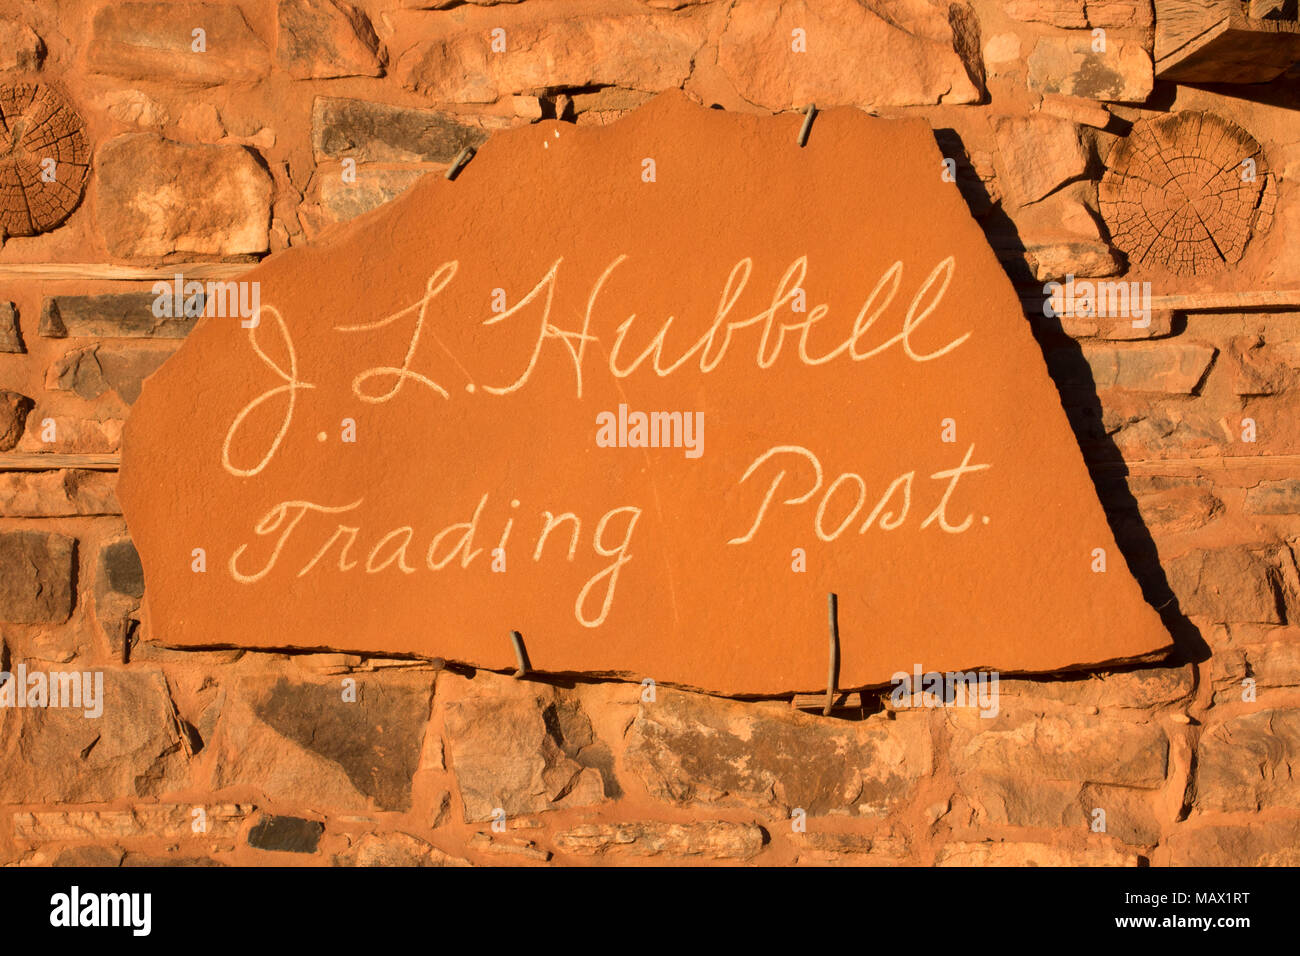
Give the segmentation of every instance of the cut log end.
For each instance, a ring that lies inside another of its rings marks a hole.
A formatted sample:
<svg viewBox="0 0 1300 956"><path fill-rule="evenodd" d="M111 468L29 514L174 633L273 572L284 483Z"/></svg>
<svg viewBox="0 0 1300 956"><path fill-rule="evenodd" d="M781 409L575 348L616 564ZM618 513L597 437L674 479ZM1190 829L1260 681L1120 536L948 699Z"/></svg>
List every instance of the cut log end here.
<svg viewBox="0 0 1300 956"><path fill-rule="evenodd" d="M66 220L81 200L89 168L89 151L81 118L47 83L22 83L0 84L0 235L31 236L53 229Z"/></svg>
<svg viewBox="0 0 1300 956"><path fill-rule="evenodd" d="M1264 225L1261 215L1269 173L1260 145L1240 127L1214 114L1190 110L1136 123L1128 136L1113 148L1099 190L1100 208L1114 244L1128 256L1130 263L1163 268L1181 276L1217 273L1240 260L1253 233Z"/></svg>

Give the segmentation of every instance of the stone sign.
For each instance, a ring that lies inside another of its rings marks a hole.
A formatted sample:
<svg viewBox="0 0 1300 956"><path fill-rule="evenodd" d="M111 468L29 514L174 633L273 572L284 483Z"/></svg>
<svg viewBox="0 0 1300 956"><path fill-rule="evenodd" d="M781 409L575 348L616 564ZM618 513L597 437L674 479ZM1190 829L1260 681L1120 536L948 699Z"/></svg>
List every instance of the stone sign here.
<svg viewBox="0 0 1300 956"><path fill-rule="evenodd" d="M770 694L826 688L829 592L838 595L839 687L887 684L894 673L979 667L1031 672L1156 657L1172 644L1118 551L1042 357L1011 286L949 176L928 126L836 108L817 117L802 147L799 114L763 118L705 110L672 93L607 128L579 128L552 120L494 135L454 180L434 176L320 244L271 257L235 287L161 283L154 310L207 309L179 352L148 379L126 427L119 494L143 562L151 635L165 645L308 648L430 656L501 670L516 666L510 631L520 632L536 671L647 678L729 694Z"/></svg>

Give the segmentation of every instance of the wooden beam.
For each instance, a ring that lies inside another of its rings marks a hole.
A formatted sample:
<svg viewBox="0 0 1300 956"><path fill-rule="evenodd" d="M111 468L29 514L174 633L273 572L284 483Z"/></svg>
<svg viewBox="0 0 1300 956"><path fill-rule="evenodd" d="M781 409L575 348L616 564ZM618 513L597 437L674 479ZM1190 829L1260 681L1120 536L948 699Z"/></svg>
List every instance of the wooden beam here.
<svg viewBox="0 0 1300 956"><path fill-rule="evenodd" d="M1151 308L1155 310L1187 311L1232 311L1252 309L1300 309L1300 289L1284 289L1280 290L1262 290L1238 292L1214 292L1155 295L1151 296Z"/></svg>
<svg viewBox="0 0 1300 956"><path fill-rule="evenodd" d="M1274 310L1283 311L1300 310L1300 289L1283 289L1279 290L1264 290L1182 293L1151 296L1150 307L1152 311L1192 312L1196 311L1229 312L1252 310ZM1021 295L1022 304L1029 313L1038 315L1049 296L1039 291L1030 295ZM1122 279L1096 279L1091 282L1126 281Z"/></svg>
<svg viewBox="0 0 1300 956"><path fill-rule="evenodd" d="M92 263L12 263L0 265L0 281L39 280L62 281L147 281L172 280L175 275L182 274L185 278L198 280L235 278L252 269L258 263L178 263L174 265L153 267Z"/></svg>
<svg viewBox="0 0 1300 956"><path fill-rule="evenodd" d="M1247 15L1254 19L1262 19L1276 14L1280 18L1285 4L1283 0L1249 0Z"/></svg>
<svg viewBox="0 0 1300 956"><path fill-rule="evenodd" d="M1225 22L1235 15L1240 15L1240 9L1235 0L1154 0L1155 33L1154 40L1154 56L1157 61L1170 56L1219 24Z"/></svg>
<svg viewBox="0 0 1300 956"><path fill-rule="evenodd" d="M9 471L37 471L69 469L116 471L120 464L120 456L116 454L66 454L44 453L0 453L0 472Z"/></svg>
<svg viewBox="0 0 1300 956"><path fill-rule="evenodd" d="M1293 20L1259 19L1244 15L1239 4L1222 0L1156 0L1155 77L1162 80L1190 83L1259 83L1274 80L1300 59L1300 24Z"/></svg>
<svg viewBox="0 0 1300 956"><path fill-rule="evenodd" d="M1093 463L1089 463L1090 470L1098 472L1122 472L1136 476L1153 476L1185 474L1189 472L1208 472L1223 473L1235 471L1250 472L1277 471L1280 477L1293 477L1300 473L1300 454L1280 455L1232 456L1210 456L1191 458L1148 459Z"/></svg>

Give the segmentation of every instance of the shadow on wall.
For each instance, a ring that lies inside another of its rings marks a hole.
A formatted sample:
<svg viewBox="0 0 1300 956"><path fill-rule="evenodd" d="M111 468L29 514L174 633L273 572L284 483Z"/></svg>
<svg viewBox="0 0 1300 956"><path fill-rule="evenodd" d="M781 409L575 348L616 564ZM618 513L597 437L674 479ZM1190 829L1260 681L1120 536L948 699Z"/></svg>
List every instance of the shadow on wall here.
<svg viewBox="0 0 1300 956"><path fill-rule="evenodd" d="M1103 411L1092 370L1078 341L1066 333L1059 318L1042 316L1032 322L1032 328L1067 415L1116 541L1147 602L1158 611L1176 646L1168 663L1202 662L1210 657L1210 648L1198 630L1182 612L1159 558L1158 550L1126 480L1128 467L1119 449L1103 425ZM1042 287L1025 262L1026 249L1012 220L990 195L974 168L960 136L953 129L937 129L933 132L944 156L955 158L957 185L1013 285ZM1182 330L1175 323L1174 334Z"/></svg>
<svg viewBox="0 0 1300 956"><path fill-rule="evenodd" d="M1156 79L1152 93L1143 105L1144 109L1171 112L1181 88L1200 90L1228 100L1236 99L1289 110L1300 110L1300 63L1276 81L1263 83L1178 83Z"/></svg>

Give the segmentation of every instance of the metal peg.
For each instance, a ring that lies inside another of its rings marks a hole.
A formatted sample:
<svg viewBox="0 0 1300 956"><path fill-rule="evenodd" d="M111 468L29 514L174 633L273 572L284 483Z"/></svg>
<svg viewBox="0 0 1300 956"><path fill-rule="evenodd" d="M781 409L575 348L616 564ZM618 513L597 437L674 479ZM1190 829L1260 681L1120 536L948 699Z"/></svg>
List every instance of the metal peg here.
<svg viewBox="0 0 1300 956"><path fill-rule="evenodd" d="M816 111L815 104L809 104L805 111L805 118L799 133L797 142L799 147L805 147Z"/></svg>
<svg viewBox="0 0 1300 956"><path fill-rule="evenodd" d="M827 691L826 701L823 710L823 715L827 717L831 714L835 697L840 655L837 604L837 595L831 591L828 596L829 638L829 653Z"/></svg>
<svg viewBox="0 0 1300 956"><path fill-rule="evenodd" d="M518 679L524 678L528 673L530 668L526 650L520 632L513 630L511 632L511 639L514 649L518 666L514 676Z"/></svg>
<svg viewBox="0 0 1300 956"><path fill-rule="evenodd" d="M448 180L454 180L461 170L475 154L475 149L468 146L462 149L446 172L444 177Z"/></svg>

